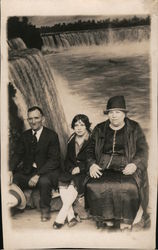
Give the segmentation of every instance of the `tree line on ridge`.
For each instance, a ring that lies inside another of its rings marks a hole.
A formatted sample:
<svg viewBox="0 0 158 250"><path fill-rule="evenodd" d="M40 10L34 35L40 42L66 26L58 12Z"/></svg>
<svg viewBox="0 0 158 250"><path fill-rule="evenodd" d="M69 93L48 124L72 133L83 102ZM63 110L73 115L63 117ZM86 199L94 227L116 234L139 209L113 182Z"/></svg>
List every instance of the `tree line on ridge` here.
<svg viewBox="0 0 158 250"><path fill-rule="evenodd" d="M112 19L108 18L104 20L86 20L88 21L79 20L75 22L71 23L71 22L67 23L63 22L64 23L58 23L52 26L42 26L38 28L34 25L30 23L28 17L24 17L20 18L20 17L13 16L8 18L7 27L7 32L8 38L9 40L18 37L20 37L24 42L28 48L36 48L41 50L43 43L41 36L41 34L43 35L46 33L61 32L65 32L91 30L101 29L114 28L120 28L141 26L150 25L150 18L149 16L145 17L140 17L134 16L131 18L125 19L127 18L120 19L116 18L111 20Z"/></svg>

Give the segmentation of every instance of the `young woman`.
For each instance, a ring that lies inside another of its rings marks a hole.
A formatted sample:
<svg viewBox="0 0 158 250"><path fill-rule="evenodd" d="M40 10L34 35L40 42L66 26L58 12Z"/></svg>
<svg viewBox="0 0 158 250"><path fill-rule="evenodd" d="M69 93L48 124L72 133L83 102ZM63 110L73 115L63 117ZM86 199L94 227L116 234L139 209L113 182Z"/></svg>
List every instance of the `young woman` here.
<svg viewBox="0 0 158 250"><path fill-rule="evenodd" d="M61 209L58 214L53 226L54 229L58 229L62 227L67 219L69 227L76 225L78 221L74 213L72 205L76 199L78 195L83 195L84 191L84 187L83 183L85 179L87 171L86 164L86 152L90 137L90 124L89 119L86 115L82 114L78 114L73 118L71 126L74 131L70 138L68 142L66 159L65 160L65 170L59 178L59 190L60 194L63 204Z"/></svg>

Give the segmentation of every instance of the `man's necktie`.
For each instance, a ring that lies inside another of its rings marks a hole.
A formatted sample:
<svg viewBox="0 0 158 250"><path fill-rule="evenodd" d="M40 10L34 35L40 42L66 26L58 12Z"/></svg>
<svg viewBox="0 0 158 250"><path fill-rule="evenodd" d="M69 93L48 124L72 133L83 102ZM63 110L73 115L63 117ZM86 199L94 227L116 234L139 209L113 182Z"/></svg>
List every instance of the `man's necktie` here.
<svg viewBox="0 0 158 250"><path fill-rule="evenodd" d="M37 139L36 135L37 133L36 130L32 136L32 145L36 147L37 143Z"/></svg>
<svg viewBox="0 0 158 250"><path fill-rule="evenodd" d="M35 157L37 142L37 137L36 136L37 132L35 130L35 132L32 136L32 149L34 161L35 161Z"/></svg>

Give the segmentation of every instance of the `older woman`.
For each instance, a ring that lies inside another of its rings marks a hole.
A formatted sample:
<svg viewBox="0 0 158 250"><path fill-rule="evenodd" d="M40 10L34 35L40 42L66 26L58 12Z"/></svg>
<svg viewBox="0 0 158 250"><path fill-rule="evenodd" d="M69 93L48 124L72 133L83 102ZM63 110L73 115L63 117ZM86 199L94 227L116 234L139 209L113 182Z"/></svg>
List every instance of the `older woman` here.
<svg viewBox="0 0 158 250"><path fill-rule="evenodd" d="M91 131L90 130L91 123L86 115L82 114L78 114L73 118L71 126L74 131L68 142L66 159L65 162L65 170L62 174L59 179L59 186L60 194L63 204L61 209L53 225L53 229L60 229L64 224L67 217L69 227L76 225L77 221L73 209L72 205L76 199L78 195L82 196L84 191L84 185L83 185L86 175L87 171L86 164L86 152L89 141Z"/></svg>
<svg viewBox="0 0 158 250"><path fill-rule="evenodd" d="M87 152L89 172L90 178L87 184L87 192L86 190L87 203L90 211L97 223L97 227L108 225L109 227L119 224L120 229L130 229L135 218L141 202L144 211L147 207L148 201L148 196L146 192L146 200L143 193L148 191L147 172L147 168L148 148L145 137L138 123L126 117L127 111L125 101L123 96L114 96L109 99L107 105L107 109L104 113L108 115L108 120L97 125L94 130L91 139Z"/></svg>

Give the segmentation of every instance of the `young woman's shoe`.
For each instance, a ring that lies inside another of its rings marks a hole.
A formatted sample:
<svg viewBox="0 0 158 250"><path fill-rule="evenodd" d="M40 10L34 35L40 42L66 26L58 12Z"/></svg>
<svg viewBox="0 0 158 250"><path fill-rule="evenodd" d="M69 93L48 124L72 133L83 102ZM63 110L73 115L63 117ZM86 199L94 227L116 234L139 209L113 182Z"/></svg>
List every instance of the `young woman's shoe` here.
<svg viewBox="0 0 158 250"><path fill-rule="evenodd" d="M71 227L75 226L78 222L78 221L75 217L73 218L68 222L68 226Z"/></svg>
<svg viewBox="0 0 158 250"><path fill-rule="evenodd" d="M56 229L60 229L63 225L63 224L55 222L54 221L53 228Z"/></svg>

